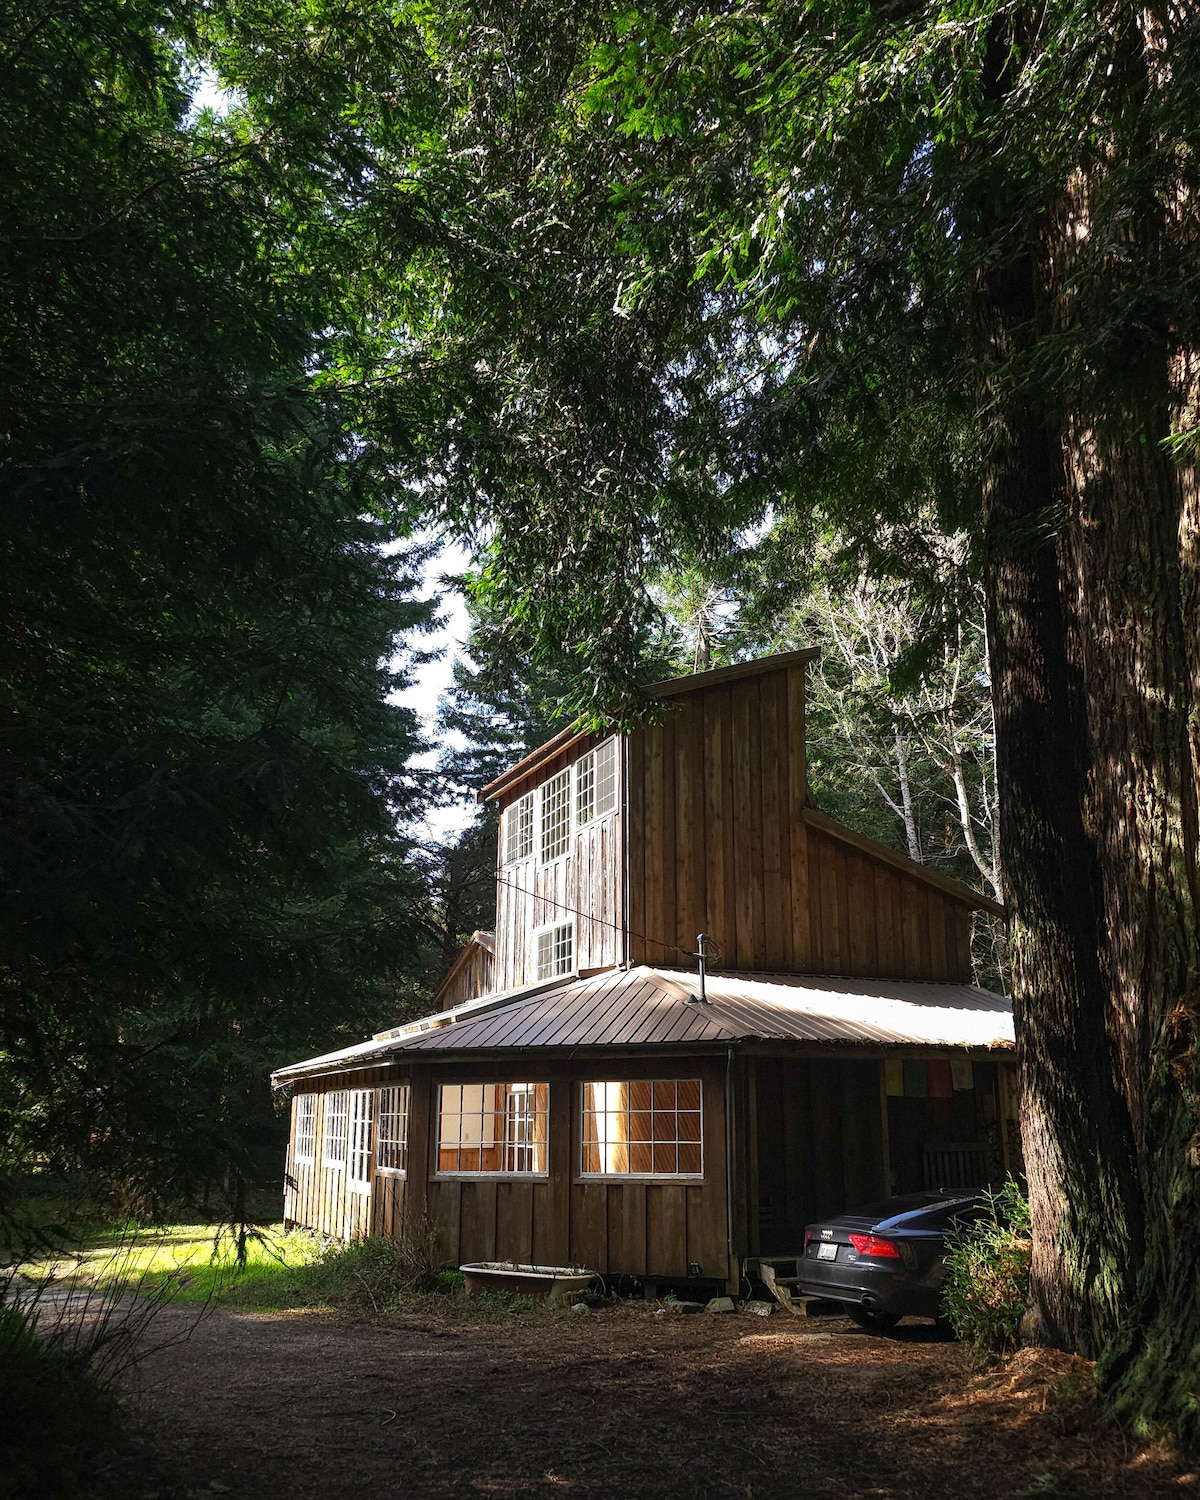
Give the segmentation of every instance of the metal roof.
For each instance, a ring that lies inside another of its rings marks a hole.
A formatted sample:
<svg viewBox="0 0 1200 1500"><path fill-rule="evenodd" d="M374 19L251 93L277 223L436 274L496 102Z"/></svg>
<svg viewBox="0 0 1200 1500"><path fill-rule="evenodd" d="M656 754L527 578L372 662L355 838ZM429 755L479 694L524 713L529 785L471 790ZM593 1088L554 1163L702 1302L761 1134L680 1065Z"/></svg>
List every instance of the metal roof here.
<svg viewBox="0 0 1200 1500"><path fill-rule="evenodd" d="M1007 998L971 985L800 975L722 974L707 976L707 1003L698 1003L699 981L695 973L638 966L495 998L495 1002L431 1018L363 1044L278 1070L273 1076L278 1084L309 1074L415 1054L547 1048L679 1046L777 1041L843 1047L1013 1048L1012 1008Z"/></svg>

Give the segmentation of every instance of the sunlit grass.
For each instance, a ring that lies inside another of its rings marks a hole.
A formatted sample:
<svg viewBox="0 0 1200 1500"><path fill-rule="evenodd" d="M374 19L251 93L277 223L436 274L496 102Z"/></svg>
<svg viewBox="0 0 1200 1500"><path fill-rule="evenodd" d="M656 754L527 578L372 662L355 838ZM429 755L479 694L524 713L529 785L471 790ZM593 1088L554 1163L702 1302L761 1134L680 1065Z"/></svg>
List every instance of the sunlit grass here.
<svg viewBox="0 0 1200 1500"><path fill-rule="evenodd" d="M265 1309L312 1304L322 1300L304 1271L318 1261L322 1243L304 1231L285 1233L281 1224L260 1227L246 1243L245 1263L238 1263L236 1242L226 1227L200 1224L141 1228L133 1226L99 1232L72 1253L26 1265L25 1274L38 1279L51 1278L60 1283L101 1289L134 1279L146 1292L171 1282L174 1300L196 1303L214 1303Z"/></svg>

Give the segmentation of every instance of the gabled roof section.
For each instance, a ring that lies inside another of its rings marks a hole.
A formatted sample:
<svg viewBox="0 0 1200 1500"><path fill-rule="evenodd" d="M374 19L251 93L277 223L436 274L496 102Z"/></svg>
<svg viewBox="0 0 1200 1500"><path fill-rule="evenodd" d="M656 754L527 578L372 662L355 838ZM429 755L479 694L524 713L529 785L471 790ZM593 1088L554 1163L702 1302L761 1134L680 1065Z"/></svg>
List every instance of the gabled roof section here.
<svg viewBox="0 0 1200 1500"><path fill-rule="evenodd" d="M699 1001L698 975L641 966L510 994L399 1029L397 1033L279 1070L272 1077L276 1087L306 1077L432 1053L479 1055L542 1048L690 1048L760 1042L877 1051L881 1048L1011 1050L1014 1044L1011 1005L1007 998L971 985L795 975L721 974L708 976L705 1002Z"/></svg>
<svg viewBox="0 0 1200 1500"><path fill-rule="evenodd" d="M682 677L665 680L651 684L646 689L647 694L661 698L678 696L693 691L706 689L743 678L756 676L794 666L804 666L820 657L820 648L812 647L754 659Z"/></svg>
<svg viewBox="0 0 1200 1500"><path fill-rule="evenodd" d="M743 678L761 675L793 666L806 665L820 656L819 648L806 649L777 654L699 673L652 683L645 690L648 696L659 698L675 697ZM524 757L482 789L477 796L479 803L493 800L513 785L527 778L547 762L589 737L589 731L578 731L568 728Z"/></svg>
<svg viewBox="0 0 1200 1500"><path fill-rule="evenodd" d="M1002 918L1007 915L1004 906L978 890L930 866L918 863L900 852L852 829L809 805L803 809L803 820L815 829L852 847L872 858L930 885L972 909L985 910Z"/></svg>
<svg viewBox="0 0 1200 1500"><path fill-rule="evenodd" d="M434 996L435 1002L452 986L476 954L481 952L495 957L496 939L494 931L476 930L460 951L442 980Z"/></svg>

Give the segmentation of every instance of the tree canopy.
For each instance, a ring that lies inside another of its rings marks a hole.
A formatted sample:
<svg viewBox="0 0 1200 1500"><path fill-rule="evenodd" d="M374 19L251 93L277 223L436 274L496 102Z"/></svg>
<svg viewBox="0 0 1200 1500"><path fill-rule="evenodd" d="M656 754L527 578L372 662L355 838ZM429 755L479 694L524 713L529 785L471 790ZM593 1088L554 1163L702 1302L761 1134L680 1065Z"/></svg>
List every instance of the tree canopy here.
<svg viewBox="0 0 1200 1500"><path fill-rule="evenodd" d="M8 8L1 33L2 223L0 490L6 607L0 638L3 930L1 1060L5 1166L41 1159L90 1165L144 1204L279 1173L267 1076L272 1065L373 1024L409 963L421 896L400 826L422 799L406 764L417 744L413 715L387 703L404 674L388 665L401 641L426 627L431 607L414 601L421 550L404 541L408 520L362 460L335 395L314 389L333 300L333 266L298 174L275 167L271 143L235 119L189 118L189 10L88 0L39 12Z"/></svg>

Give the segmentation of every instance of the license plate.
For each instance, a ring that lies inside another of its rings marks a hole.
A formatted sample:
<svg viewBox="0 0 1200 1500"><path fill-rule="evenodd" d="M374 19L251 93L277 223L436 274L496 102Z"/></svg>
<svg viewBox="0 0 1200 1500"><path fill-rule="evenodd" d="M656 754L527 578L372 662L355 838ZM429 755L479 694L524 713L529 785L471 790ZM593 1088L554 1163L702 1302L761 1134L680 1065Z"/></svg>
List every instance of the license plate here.
<svg viewBox="0 0 1200 1500"><path fill-rule="evenodd" d="M818 1245L818 1259L825 1260L835 1260L837 1255L837 1247L836 1243L829 1243L823 1242Z"/></svg>

